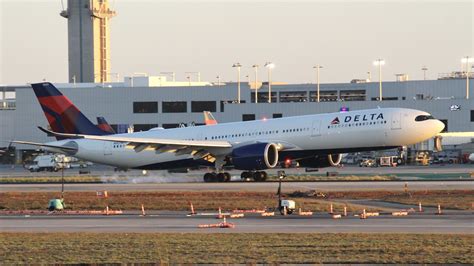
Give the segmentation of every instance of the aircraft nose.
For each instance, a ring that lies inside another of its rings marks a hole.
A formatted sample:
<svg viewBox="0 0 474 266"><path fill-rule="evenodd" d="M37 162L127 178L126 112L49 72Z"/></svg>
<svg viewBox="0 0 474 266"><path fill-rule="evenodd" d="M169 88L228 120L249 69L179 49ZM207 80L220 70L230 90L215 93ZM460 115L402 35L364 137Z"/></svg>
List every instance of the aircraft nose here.
<svg viewBox="0 0 474 266"><path fill-rule="evenodd" d="M435 124L434 129L435 127L436 133L438 133L443 132L441 131L445 128L445 124L439 120L436 120L434 124Z"/></svg>

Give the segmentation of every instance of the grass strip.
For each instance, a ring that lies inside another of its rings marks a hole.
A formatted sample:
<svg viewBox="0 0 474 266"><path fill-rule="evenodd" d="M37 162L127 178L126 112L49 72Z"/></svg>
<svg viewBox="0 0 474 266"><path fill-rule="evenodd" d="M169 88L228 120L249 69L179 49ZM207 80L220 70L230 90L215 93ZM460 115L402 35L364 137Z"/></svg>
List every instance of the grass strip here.
<svg viewBox="0 0 474 266"><path fill-rule="evenodd" d="M11 264L106 263L171 263L175 264L202 263L234 264L255 263L412 263L420 264L429 263L443 264L448 263L474 263L474 235L392 234L250 234L218 233L214 234L198 233L193 234L143 233L0 233L0 264Z"/></svg>
<svg viewBox="0 0 474 266"><path fill-rule="evenodd" d="M0 177L0 184L8 184L37 183L61 183L62 181L61 176L47 176L43 177ZM96 176L64 176L64 183L101 183L104 181L100 177Z"/></svg>
<svg viewBox="0 0 474 266"><path fill-rule="evenodd" d="M65 201L68 209L81 210L92 210L103 209L107 203L112 209L133 210L138 210L143 203L148 210L189 210L189 205L191 201L196 210L217 210L220 206L223 210L244 209L262 209L266 207L271 208L277 206L277 196L271 192L258 192L208 191L194 192L190 191L176 192L151 192L109 191L109 199L98 199L95 192L65 192ZM295 200L298 208L315 211L327 211L331 202L335 212L342 212L344 205L348 206L348 211L361 211L363 207L352 205L347 202L353 199L371 199L417 205L419 201L425 206L431 206L436 207L439 202L443 208L466 210L472 209L474 201L474 190L436 190L434 191L394 192L386 191L355 191L335 192L297 191L286 194L286 198ZM0 210L37 210L46 208L49 200L61 196L59 192L6 192L0 193ZM367 210L378 210L376 207L367 208Z"/></svg>
<svg viewBox="0 0 474 266"><path fill-rule="evenodd" d="M175 210L179 211L190 210L190 202L192 202L196 210L217 210L220 206L223 210L244 209L255 209L272 208L277 206L277 196L271 192L217 192L213 191L193 192L123 192L113 191L108 193L110 198L106 199L98 199L95 192L65 192L65 201L67 209L82 210L92 210L103 209L107 204L111 209L134 210L138 210L143 203L148 210ZM35 210L46 209L49 199L60 197L60 192L5 192L0 194L0 210ZM323 198L315 197L303 197L294 199L298 208L305 210L320 211L328 211L330 203ZM333 203L334 211L342 211L345 203ZM353 205L347 204L348 211L362 210L362 208Z"/></svg>

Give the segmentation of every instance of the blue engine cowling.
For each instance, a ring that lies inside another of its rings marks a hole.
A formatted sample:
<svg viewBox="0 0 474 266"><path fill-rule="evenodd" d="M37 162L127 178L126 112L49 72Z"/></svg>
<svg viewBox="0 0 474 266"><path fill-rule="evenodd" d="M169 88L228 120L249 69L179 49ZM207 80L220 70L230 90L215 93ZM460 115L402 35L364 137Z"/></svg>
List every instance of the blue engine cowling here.
<svg viewBox="0 0 474 266"><path fill-rule="evenodd" d="M245 170L260 170L277 167L278 161L278 148L276 144L272 143L256 143L240 147L233 150L230 158L232 163L236 169Z"/></svg>

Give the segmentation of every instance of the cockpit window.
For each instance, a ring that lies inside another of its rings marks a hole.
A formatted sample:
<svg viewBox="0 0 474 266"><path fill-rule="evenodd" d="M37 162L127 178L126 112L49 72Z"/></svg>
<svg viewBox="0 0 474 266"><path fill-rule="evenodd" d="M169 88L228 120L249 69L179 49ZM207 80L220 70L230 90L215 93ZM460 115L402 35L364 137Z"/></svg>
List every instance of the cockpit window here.
<svg viewBox="0 0 474 266"><path fill-rule="evenodd" d="M432 119L436 119L433 116L429 115L420 115L416 117L415 120L416 121L423 121Z"/></svg>

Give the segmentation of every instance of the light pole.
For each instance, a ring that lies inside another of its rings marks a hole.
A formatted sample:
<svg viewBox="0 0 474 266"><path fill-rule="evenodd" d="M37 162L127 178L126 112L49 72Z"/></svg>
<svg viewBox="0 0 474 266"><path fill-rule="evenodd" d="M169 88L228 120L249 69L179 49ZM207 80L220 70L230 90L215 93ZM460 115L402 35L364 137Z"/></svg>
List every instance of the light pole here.
<svg viewBox="0 0 474 266"><path fill-rule="evenodd" d="M272 99L271 94L271 71L274 67L275 66L274 64L270 62L266 62L264 66L268 69L268 103L271 103Z"/></svg>
<svg viewBox="0 0 474 266"><path fill-rule="evenodd" d="M218 74L216 77L217 81L217 85L220 86L220 77Z"/></svg>
<svg viewBox="0 0 474 266"><path fill-rule="evenodd" d="M426 80L426 71L429 69L425 66L424 66L420 69L424 72L423 73L424 80Z"/></svg>
<svg viewBox="0 0 474 266"><path fill-rule="evenodd" d="M469 82L470 68L469 64L473 62L474 62L474 58L467 56L461 59L461 63L465 63L466 65L466 99L469 99Z"/></svg>
<svg viewBox="0 0 474 266"><path fill-rule="evenodd" d="M368 78L367 82L371 82L372 78L371 73L370 71L367 72Z"/></svg>
<svg viewBox="0 0 474 266"><path fill-rule="evenodd" d="M384 59L378 59L374 61L374 65L379 67L379 101L382 101L382 67L385 63Z"/></svg>
<svg viewBox="0 0 474 266"><path fill-rule="evenodd" d="M317 102L320 102L320 69L323 68L321 65L316 65L312 67L315 69L316 69L316 73L317 87Z"/></svg>
<svg viewBox="0 0 474 266"><path fill-rule="evenodd" d="M258 79L258 69L259 65L258 64L255 64L252 66L255 70L255 103L258 103L258 89L257 85Z"/></svg>
<svg viewBox="0 0 474 266"><path fill-rule="evenodd" d="M239 63L234 63L232 66L232 67L237 68L238 77L238 81L237 85L238 89L237 97L237 101L240 105L241 100L241 96L240 79L240 74L241 66L243 66Z"/></svg>

